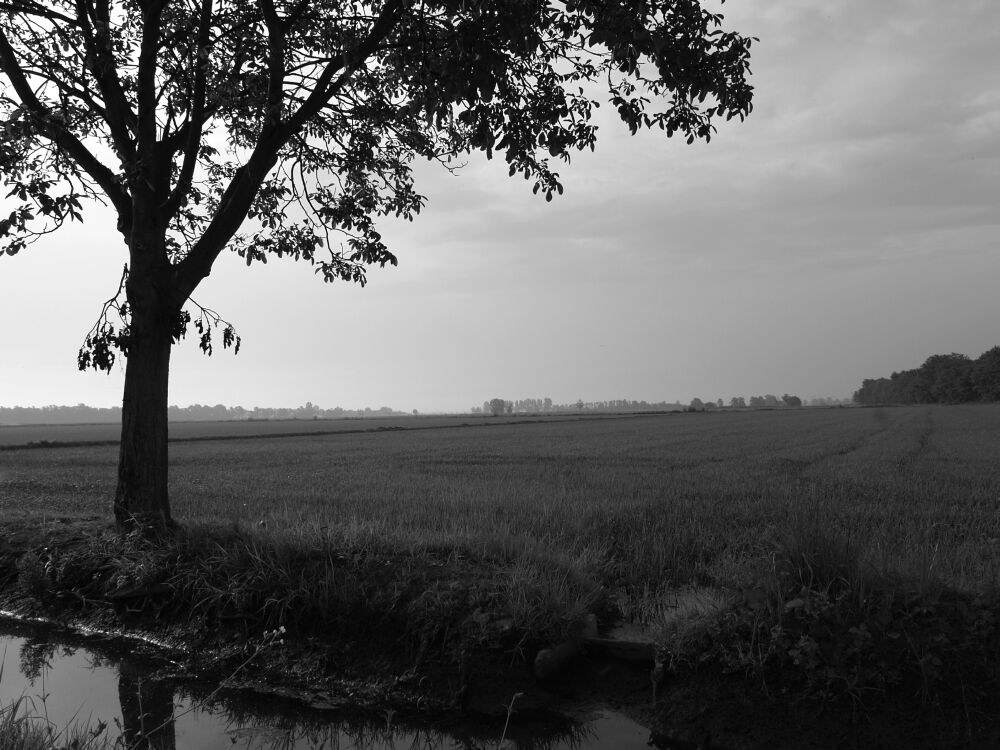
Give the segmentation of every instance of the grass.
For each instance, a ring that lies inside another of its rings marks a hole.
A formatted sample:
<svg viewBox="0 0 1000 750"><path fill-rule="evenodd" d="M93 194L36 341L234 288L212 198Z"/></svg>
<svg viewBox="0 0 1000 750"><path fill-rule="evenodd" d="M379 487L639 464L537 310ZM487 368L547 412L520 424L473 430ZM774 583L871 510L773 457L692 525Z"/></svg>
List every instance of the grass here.
<svg viewBox="0 0 1000 750"><path fill-rule="evenodd" d="M985 406L702 414L309 437L181 443L171 446L173 514L187 524L223 524L248 531L263 526L264 537L307 545L387 546L403 553L438 547L512 560L545 554L597 567L602 584L638 591L694 583L736 586L750 561L766 560L763 540L801 528L804 522L846 539L863 565L969 591L991 586L1000 570L1000 516L995 511L1000 475L1000 408ZM113 489L115 449L109 446L0 453L0 499L5 515L105 517Z"/></svg>
<svg viewBox="0 0 1000 750"><path fill-rule="evenodd" d="M59 579L60 572L81 569L50 554L22 559L18 580L41 595L67 585L96 600L132 586L149 594L143 604L218 622L253 612L252 628L286 626L304 636L382 632L407 644L412 656L449 648L470 635L511 649L570 636L588 610L643 622L659 630L662 646L688 656L707 630L724 628L743 655L716 654L730 668L764 671L778 662L800 669L820 693L871 652L862 624L876 644L910 640L906 657L924 678L939 655L922 640L932 627L980 627L996 606L1000 565L1000 407L973 406L706 413L518 424L474 423L434 429L175 443L171 446L173 511L186 528L168 547L129 546L110 536L90 538L85 553L103 573L89 582ZM55 519L98 523L109 517L116 452L110 445L0 452L0 513L12 527L38 528ZM805 653L822 628L854 632L856 651L841 657L827 681L827 664ZM966 660L980 658L992 635L968 644L957 635L951 641ZM676 617L677 591L701 591L686 604L684 617ZM964 615L947 602L967 602ZM510 622L520 638L505 637Z"/></svg>
<svg viewBox="0 0 1000 750"><path fill-rule="evenodd" d="M79 724L73 724L59 728L49 721L44 711L38 711L33 700L24 695L0 707L0 748L7 750L108 750L119 745L113 742L106 732L107 724L99 723L92 728ZM0 681L4 671L0 667Z"/></svg>

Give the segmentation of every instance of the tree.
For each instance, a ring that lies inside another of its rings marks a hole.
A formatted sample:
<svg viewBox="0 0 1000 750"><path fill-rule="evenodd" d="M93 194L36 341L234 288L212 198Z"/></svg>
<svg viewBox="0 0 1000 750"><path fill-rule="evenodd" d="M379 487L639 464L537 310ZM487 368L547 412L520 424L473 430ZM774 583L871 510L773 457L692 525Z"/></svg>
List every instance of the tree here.
<svg viewBox="0 0 1000 750"><path fill-rule="evenodd" d="M730 402L731 408L746 408L746 402L744 397L733 397Z"/></svg>
<svg viewBox="0 0 1000 750"><path fill-rule="evenodd" d="M488 403L488 412L494 416L499 416L505 413L507 403L504 399L498 398L493 398Z"/></svg>
<svg viewBox="0 0 1000 750"><path fill-rule="evenodd" d="M1000 347L994 347L980 355L973 365L973 375L977 400L993 402L1000 401Z"/></svg>
<svg viewBox="0 0 1000 750"><path fill-rule="evenodd" d="M476 150L505 157L511 175L520 174L549 200L563 188L548 158L568 161L571 150L594 149L597 127L590 122L598 86L605 86L609 100L631 133L650 126L687 139L710 139L717 119L747 116L753 91L747 80L751 39L721 28L722 17L703 9L697 0L668 0L624 5L613 0L471 0L0 0L0 171L14 206L0 213L0 249L15 255L41 236L81 218L87 200L102 200L114 209L127 260L118 295L106 304L79 355L80 368L110 369L116 356L127 356L115 512L118 524L158 528L172 523L167 490L167 392L171 348L193 327L206 354L221 326L223 348L240 346L232 325L190 298L224 249L236 251L250 266L277 257L309 262L324 280L366 281L366 267L397 264L375 227L378 216L415 217L425 201L414 189L410 164L415 157L444 161Z"/></svg>
<svg viewBox="0 0 1000 750"><path fill-rule="evenodd" d="M800 398L796 396L785 393L781 398L782 401L786 406L796 408L802 406L802 402Z"/></svg>
<svg viewBox="0 0 1000 750"><path fill-rule="evenodd" d="M974 376L975 366L968 356L958 353L954 353L947 355L931 355L918 370L922 389L922 401L928 403L959 403L975 400Z"/></svg>

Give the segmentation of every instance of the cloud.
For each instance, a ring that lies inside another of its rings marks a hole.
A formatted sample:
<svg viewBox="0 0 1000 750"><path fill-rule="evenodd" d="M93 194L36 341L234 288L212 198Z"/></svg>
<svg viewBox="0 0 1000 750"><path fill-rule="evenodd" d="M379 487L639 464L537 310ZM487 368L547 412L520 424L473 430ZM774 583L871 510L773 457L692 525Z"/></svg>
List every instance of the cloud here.
<svg viewBox="0 0 1000 750"><path fill-rule="evenodd" d="M722 5L728 25L761 38L752 48L756 110L745 123L723 123L710 144L687 145L656 132L630 137L607 105L599 110L599 146L559 166L567 191L548 204L520 178L508 178L505 162L472 157L457 178L432 164L417 164L417 188L429 196L429 207L412 223L385 220L380 225L401 267L372 271L367 289L322 284L305 268L277 262L249 270L227 255L196 296L234 319L244 337L244 354L203 360L192 345L177 354L172 393L176 402L291 403L308 399L326 405L464 408L490 397L691 399L764 392L846 396L865 378L916 365L934 351L979 352L995 344L1000 299L990 291L1000 219L996 203L1000 160L1000 6L990 0L944 3L927 0L738 0ZM121 244L102 220L92 216L61 254L1 260L0 305L9 319L29 321L50 345L39 349L26 332L8 336L21 354L6 356L2 374L12 393L39 393L7 362L27 362L58 344L70 378L75 348L101 301L113 291L122 260ZM77 256L92 249L102 258L93 271ZM60 300L90 298L82 309ZM44 296L50 308L33 316Z"/></svg>

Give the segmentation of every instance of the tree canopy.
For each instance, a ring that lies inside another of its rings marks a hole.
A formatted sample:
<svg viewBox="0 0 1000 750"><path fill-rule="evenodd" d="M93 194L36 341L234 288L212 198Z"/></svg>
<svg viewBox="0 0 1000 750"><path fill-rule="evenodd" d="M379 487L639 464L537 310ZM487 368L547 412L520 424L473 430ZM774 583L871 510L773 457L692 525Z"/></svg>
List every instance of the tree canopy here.
<svg viewBox="0 0 1000 750"><path fill-rule="evenodd" d="M128 243L135 218L134 196L151 192L158 199L151 219L167 233L166 258L175 268L177 302L187 298L226 244L251 263L287 256L312 262L324 279L364 280L364 266L396 262L376 231L373 216L394 214L411 218L423 204L412 183L410 165L415 155L438 160L474 149L503 154L513 174L520 173L548 198L562 189L548 158L568 159L571 149L593 148L596 132L590 121L594 103L581 83L601 81L623 121L634 132L649 125L693 139L711 137L713 117L742 117L749 111L751 90L746 80L751 40L720 28L721 18L692 1L551 3L537 0L409 2L163 0L54 0L0 1L0 67L6 79L0 110L4 135L0 164L9 196L19 203L0 223L6 253L15 254L38 236L82 216L82 200L95 197L110 202L118 214L118 229ZM246 218L254 220L252 230L236 234Z"/></svg>
<svg viewBox="0 0 1000 750"><path fill-rule="evenodd" d="M867 405L880 404L911 404L987 402L1000 402L1000 347L993 347L974 360L963 354L956 353L932 355L919 368L892 373L888 378L865 379L860 389L854 393L853 399L855 403Z"/></svg>
<svg viewBox="0 0 1000 750"><path fill-rule="evenodd" d="M365 281L366 267L397 263L376 227L379 216L415 217L425 202L412 183L414 158L451 161L475 150L506 159L511 176L521 175L548 200L563 189L553 163L595 145L594 107L605 97L632 133L648 126L691 141L710 138L717 119L747 116L753 91L747 80L751 39L722 27L722 17L691 0L40 0L0 0L0 169L7 194L0 216L0 249L12 256L68 222L81 221L88 200L111 205L127 250L119 296L108 302L80 354L79 366L110 369L117 355L127 355L122 445L155 422L164 446L153 463L165 463L166 385L170 346L193 324L207 353L220 316L199 305L192 315L184 306L223 250L231 249L252 266L275 257L306 261L325 280ZM165 484L165 471L142 481L120 467L119 505L125 508L128 482ZM223 346L239 345L233 329L224 325ZM155 503L165 505L165 488Z"/></svg>

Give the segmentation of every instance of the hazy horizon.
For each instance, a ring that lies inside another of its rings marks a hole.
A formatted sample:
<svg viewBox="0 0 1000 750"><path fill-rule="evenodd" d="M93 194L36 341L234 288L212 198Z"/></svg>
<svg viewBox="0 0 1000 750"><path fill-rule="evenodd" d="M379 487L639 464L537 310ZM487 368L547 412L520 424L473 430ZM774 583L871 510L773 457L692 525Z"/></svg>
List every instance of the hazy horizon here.
<svg viewBox="0 0 1000 750"><path fill-rule="evenodd" d="M251 413L254 409L267 410L293 410L309 406L326 411L341 409L345 412L359 412L367 410L374 412L387 408L400 414L411 415L416 411L420 415L455 415L470 414L473 409L480 408L491 399L487 398L483 402L471 404L467 408L450 411L423 410L388 403L354 404L327 404L308 401L295 404L228 404L223 402L211 403L197 401L186 404L170 402L169 408L188 409L198 407L210 408L222 406L228 409L242 409ZM0 409L40 409L52 408L69 409L81 407L96 409L121 409L121 403L105 404L92 404L80 402L74 404L61 404L55 403L36 405L14 404L0 404ZM627 401L633 404L645 403L651 406L661 405L687 407L691 402L672 399L614 399L608 398L584 402L585 405L606 403L616 401ZM809 405L809 401L824 399L835 401L849 401L851 396L810 396L801 398L804 407ZM575 409L576 400L561 402L553 399L553 409ZM783 394L778 394L769 392L751 395L773 395L780 399ZM516 396L505 400L519 401L523 399ZM729 408L729 398L724 399L724 407ZM718 401L705 396L701 401ZM749 394L732 394L736 396L743 396L748 399ZM493 398L501 398L501 395L494 394ZM547 398L541 395L539 399ZM786 394L796 396L800 394Z"/></svg>
<svg viewBox="0 0 1000 750"><path fill-rule="evenodd" d="M865 379L917 367L931 354L959 352L975 357L999 343L1000 295L996 295L1000 122L1000 5L974 0L955 6L923 0L763 2L731 0L723 6L727 27L761 38L753 47L755 111L745 123L724 123L709 144L687 145L656 132L630 137L606 104L599 112L598 150L574 155L571 165L558 165L566 193L547 204L522 179L508 178L505 162L473 156L457 178L431 164L417 164L416 189L428 197L427 209L413 222L381 220L379 228L401 265L370 271L368 287L323 284L305 265L275 260L249 269L232 253L225 254L193 297L234 323L244 342L241 353L204 357L191 337L174 350L169 401L175 404L381 406L407 411L460 413L491 398L550 398L561 403L621 399L676 402L766 394L848 398ZM124 368L108 374L76 371L76 352L119 280L128 253L107 210L87 205L83 225L73 224L13 257L0 258L0 314L6 322L0 366L0 405L120 405Z"/></svg>

